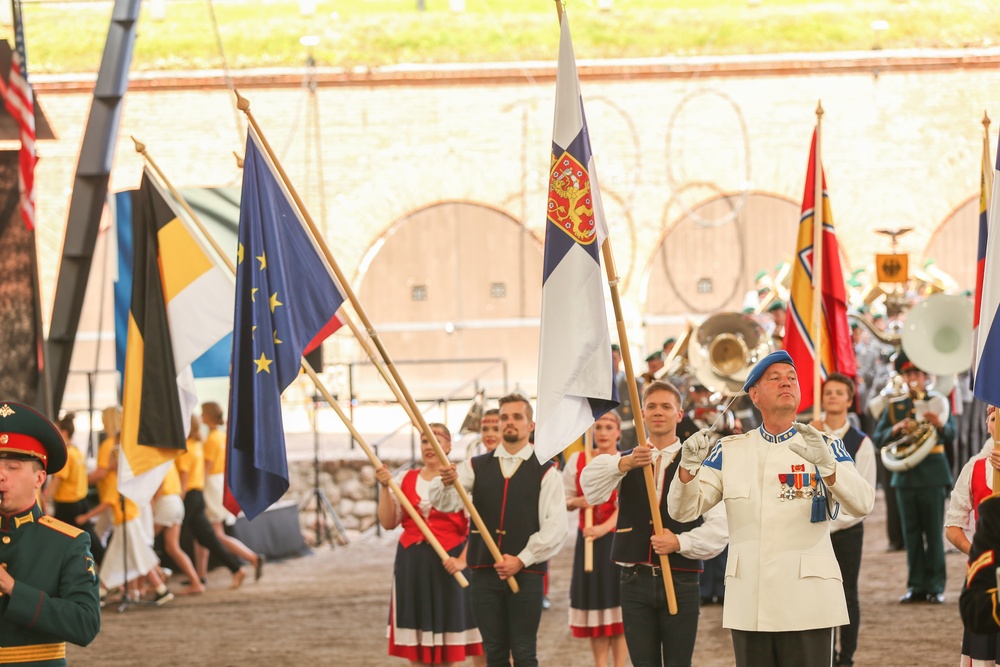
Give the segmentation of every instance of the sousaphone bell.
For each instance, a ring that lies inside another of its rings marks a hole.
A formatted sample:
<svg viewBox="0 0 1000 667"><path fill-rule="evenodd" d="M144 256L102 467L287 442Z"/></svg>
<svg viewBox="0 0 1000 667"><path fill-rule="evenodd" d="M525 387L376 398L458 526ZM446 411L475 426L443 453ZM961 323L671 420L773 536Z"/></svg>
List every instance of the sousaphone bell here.
<svg viewBox="0 0 1000 667"><path fill-rule="evenodd" d="M773 351L773 342L762 326L749 316L733 312L725 312L710 316L693 331L688 347L688 361L698 381L708 389L733 396L740 392L753 366L766 355Z"/></svg>

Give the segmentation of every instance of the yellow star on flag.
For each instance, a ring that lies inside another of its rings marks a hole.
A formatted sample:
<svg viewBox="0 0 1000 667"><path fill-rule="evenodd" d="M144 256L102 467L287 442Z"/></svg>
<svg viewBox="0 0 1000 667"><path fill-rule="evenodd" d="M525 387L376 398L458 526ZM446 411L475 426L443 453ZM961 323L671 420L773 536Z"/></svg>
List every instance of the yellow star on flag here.
<svg viewBox="0 0 1000 667"><path fill-rule="evenodd" d="M251 332L252 336L251 337L252 340L254 340L254 334L257 327L256 325L252 325Z"/></svg>
<svg viewBox="0 0 1000 667"><path fill-rule="evenodd" d="M278 300L278 295L276 291L270 298L270 309L272 313L275 311L276 307L284 304Z"/></svg>
<svg viewBox="0 0 1000 667"><path fill-rule="evenodd" d="M251 298L252 302L255 302L255 295L259 288L251 288Z"/></svg>
<svg viewBox="0 0 1000 667"><path fill-rule="evenodd" d="M277 336L277 332L275 329L273 332L273 341L275 345L282 344L283 341L279 340Z"/></svg>
<svg viewBox="0 0 1000 667"><path fill-rule="evenodd" d="M260 269L261 270L267 269L266 253L262 253L262 255L256 257L261 264Z"/></svg>
<svg viewBox="0 0 1000 667"><path fill-rule="evenodd" d="M274 361L267 359L264 353L262 352L260 359L254 359L254 362L257 366L257 373L264 371L270 373L269 367Z"/></svg>
<svg viewBox="0 0 1000 667"><path fill-rule="evenodd" d="M236 263L241 264L244 257L244 247L242 243L239 243L238 246L237 256L238 262Z"/></svg>

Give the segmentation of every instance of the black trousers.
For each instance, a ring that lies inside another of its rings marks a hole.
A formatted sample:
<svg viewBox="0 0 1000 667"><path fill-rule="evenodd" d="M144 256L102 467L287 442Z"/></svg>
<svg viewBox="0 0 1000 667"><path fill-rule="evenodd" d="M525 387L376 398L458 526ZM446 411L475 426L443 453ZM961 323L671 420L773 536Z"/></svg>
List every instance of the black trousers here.
<svg viewBox="0 0 1000 667"><path fill-rule="evenodd" d="M832 663L832 627L811 630L780 632L757 632L732 630L736 667L830 667Z"/></svg>
<svg viewBox="0 0 1000 667"><path fill-rule="evenodd" d="M834 551L841 568L843 584L849 617L849 624L842 626L838 629L840 647L837 654L850 663L857 648L860 619L860 608L858 596L858 583L862 554L864 531L864 523L859 523L849 528L831 533L831 539Z"/></svg>
<svg viewBox="0 0 1000 667"><path fill-rule="evenodd" d="M184 499L185 515L183 523L183 527L187 528L198 543L208 549L210 553L221 561L232 573L236 573L242 566L242 562L222 545L205 513L205 504L202 490L191 489L186 492Z"/></svg>
<svg viewBox="0 0 1000 667"><path fill-rule="evenodd" d="M515 578L521 591L514 595L506 582L501 580L492 567L473 568L470 584L473 613L482 637L488 667L509 667L512 663L514 667L537 667L537 635L542 613L543 575L539 573L520 571Z"/></svg>
<svg viewBox="0 0 1000 667"><path fill-rule="evenodd" d="M663 581L658 568L636 566L622 568L620 583L622 615L626 642L633 667L691 667L700 610L699 576L697 572L672 571L678 613L674 616L669 613Z"/></svg>

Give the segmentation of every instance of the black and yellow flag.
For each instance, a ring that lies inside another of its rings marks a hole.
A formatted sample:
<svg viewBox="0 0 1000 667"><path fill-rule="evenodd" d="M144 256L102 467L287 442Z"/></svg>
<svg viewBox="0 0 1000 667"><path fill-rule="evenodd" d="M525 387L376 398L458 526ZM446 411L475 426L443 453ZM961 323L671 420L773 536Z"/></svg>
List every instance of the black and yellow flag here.
<svg viewBox="0 0 1000 667"><path fill-rule="evenodd" d="M119 489L124 495L140 504L151 500L173 460L185 451L188 426L184 421L178 393L178 377L170 331L161 264L160 245L156 234L177 217L145 173L140 188L133 198L133 277L123 384L122 454L119 458Z"/></svg>

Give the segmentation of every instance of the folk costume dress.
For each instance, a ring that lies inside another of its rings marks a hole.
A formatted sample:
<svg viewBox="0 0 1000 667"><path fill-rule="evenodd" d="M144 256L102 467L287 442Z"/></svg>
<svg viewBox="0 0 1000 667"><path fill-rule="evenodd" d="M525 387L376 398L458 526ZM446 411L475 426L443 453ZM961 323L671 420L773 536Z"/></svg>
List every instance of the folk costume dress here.
<svg viewBox="0 0 1000 667"><path fill-rule="evenodd" d="M989 439L980 452L966 463L959 475L952 493L948 511L945 517L945 527L955 526L964 529L971 542L979 516L980 503L993 493L992 485L993 469L988 460L993 450L993 440ZM992 667L1000 663L1000 634L993 632L986 634L973 633L969 628L965 628L963 637L960 667Z"/></svg>
<svg viewBox="0 0 1000 667"><path fill-rule="evenodd" d="M570 593L569 623L573 636L580 638L608 637L624 634L619 585L620 567L612 561L612 545L614 538L614 529L602 537L593 541L593 572L584 572L584 556L586 540L583 535L585 524L585 512L581 510L574 557ZM584 496L580 483L580 476L586 464L586 458L582 452L576 452L570 458L563 471L566 494L568 499ZM617 508L617 493L613 491L609 500L593 508L593 525L598 525L608 520Z"/></svg>
<svg viewBox="0 0 1000 667"><path fill-rule="evenodd" d="M427 664L462 662L468 657L483 655L482 640L473 616L468 589L463 589L443 567L440 559L409 515L405 514L393 494L394 505L403 529L397 549L394 570L388 626L388 654ZM469 524L464 512L443 513L432 508L427 498L430 481L423 479L419 470L410 470L397 477L396 481L410 502L418 509L439 542L453 556L458 557L465 547Z"/></svg>

